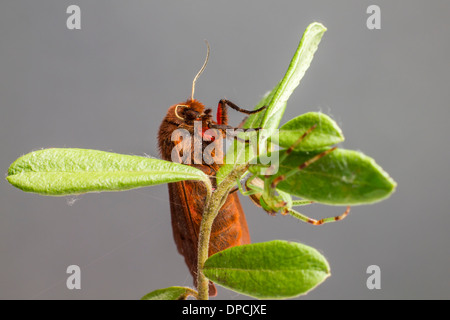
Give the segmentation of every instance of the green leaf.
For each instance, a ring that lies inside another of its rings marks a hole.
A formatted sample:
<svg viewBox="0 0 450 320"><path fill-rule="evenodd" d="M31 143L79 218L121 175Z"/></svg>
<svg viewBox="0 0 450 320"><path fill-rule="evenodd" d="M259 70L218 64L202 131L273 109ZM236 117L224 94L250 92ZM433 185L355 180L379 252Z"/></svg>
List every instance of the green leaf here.
<svg viewBox="0 0 450 320"><path fill-rule="evenodd" d="M329 265L325 258L315 249L299 243L277 240L268 242L245 245L230 248L213 255L205 262L203 270L205 276L217 284L249 296L266 299L279 299L295 297L308 292L324 281L330 274Z"/></svg>
<svg viewBox="0 0 450 320"><path fill-rule="evenodd" d="M186 180L198 180L208 182L208 177L200 170L189 166L152 158L137 156L116 154L97 150L54 148L32 152L17 159L9 168L7 179L12 185L24 191L56 196L90 192L111 191L116 191Z"/></svg>
<svg viewBox="0 0 450 320"><path fill-rule="evenodd" d="M314 126L316 126L314 130L310 133L296 146L294 150L303 151L311 151L321 149L338 143L344 141L344 137L340 128L331 118L324 114L315 112L310 112L299 116L289 121L280 128L278 133L272 137L272 142L284 148L289 148L294 145L301 136L308 130Z"/></svg>
<svg viewBox="0 0 450 320"><path fill-rule="evenodd" d="M299 45L291 61L287 71L283 78L270 93L266 93L254 109L267 105L267 109L259 113L250 116L246 121L243 128L262 128L267 129L266 138L272 135L274 131L278 126L284 113L288 99L300 82L309 67L323 35L326 29L321 23L313 23L308 26L303 35ZM234 142L235 148L231 149L232 154L225 155L224 164L216 174L218 184L232 171L235 162L242 164L247 160L256 156L248 146L244 146L245 152L238 154L239 148L236 147L240 142Z"/></svg>
<svg viewBox="0 0 450 320"><path fill-rule="evenodd" d="M185 287L174 286L166 288L162 289L159 289L151 292L142 297L141 300L185 300L189 296L197 297L197 292L191 288Z"/></svg>
<svg viewBox="0 0 450 320"><path fill-rule="evenodd" d="M262 127L262 123L264 116L267 111L267 108L266 110L250 115L249 116L245 122L243 126L243 128L258 128ZM273 98L273 97L277 91L277 90L280 85L281 81L271 90L272 91L267 92L254 108L254 109L258 109L262 107L266 106L268 107Z"/></svg>
<svg viewBox="0 0 450 320"><path fill-rule="evenodd" d="M287 71L281 82L276 88L276 90L264 115L261 125L262 128L273 130L277 128L280 122L286 106L288 99L300 82L311 63L323 35L327 29L321 24L316 22L309 25L305 31L298 47L291 61Z"/></svg>
<svg viewBox="0 0 450 320"><path fill-rule="evenodd" d="M295 169L295 174L289 176L277 185L277 189L284 191L295 196L322 203L336 205L352 205L373 203L386 198L394 192L396 185L395 181L371 158L360 152L342 149L336 149L329 154L319 159L302 170L296 168L319 153L319 151L309 152L294 152L283 160L276 175L285 175ZM250 166L249 170L254 173L263 174L265 169ZM284 152L280 152L279 158L282 159Z"/></svg>
<svg viewBox="0 0 450 320"><path fill-rule="evenodd" d="M235 167L235 163L243 164L249 161L254 158L254 154L253 150L249 146L244 144L245 143L235 141L233 145L234 148L233 151L230 151L228 157L224 157L224 163L216 173L217 184L219 185L225 178Z"/></svg>

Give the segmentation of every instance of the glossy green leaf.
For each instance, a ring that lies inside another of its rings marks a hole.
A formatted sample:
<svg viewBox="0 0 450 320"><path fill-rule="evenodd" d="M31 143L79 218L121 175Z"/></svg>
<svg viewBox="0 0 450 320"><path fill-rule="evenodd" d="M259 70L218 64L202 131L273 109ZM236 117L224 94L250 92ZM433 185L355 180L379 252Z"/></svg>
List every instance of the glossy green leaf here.
<svg viewBox="0 0 450 320"><path fill-rule="evenodd" d="M294 145L303 134L314 126L316 126L295 148L295 150L302 151L311 151L321 149L338 143L344 141L344 137L341 130L335 121L326 115L321 113L314 112L310 112L299 116L289 121L280 128L277 134L272 137L272 142L284 148L289 148Z"/></svg>
<svg viewBox="0 0 450 320"><path fill-rule="evenodd" d="M11 184L23 191L55 196L105 191L116 191L186 180L200 180L207 181L208 177L200 170L189 166L152 158L119 154L95 150L54 148L32 152L17 159L9 168L7 179Z"/></svg>
<svg viewBox="0 0 450 320"><path fill-rule="evenodd" d="M267 109L257 113L253 114L248 117L243 126L243 128L261 128L265 113L267 112ZM267 92L254 108L254 109L258 109L264 106L268 107L278 89L280 85L281 81L271 90L272 91Z"/></svg>
<svg viewBox="0 0 450 320"><path fill-rule="evenodd" d="M342 149L337 149L302 170L297 170L299 166L320 152L294 152L283 160L276 175L285 175L295 169L295 173L277 185L277 188L295 196L326 204L341 205L347 205L366 204L376 202L386 198L394 192L396 185L395 181L371 158L360 152ZM254 167L249 171L263 175L265 169ZM280 159L282 159L284 152L280 152Z"/></svg>
<svg viewBox="0 0 450 320"><path fill-rule="evenodd" d="M217 184L220 184L225 178L233 169L237 164L243 164L249 161L255 157L253 149L241 142L235 141L232 147L236 148L229 151L228 155L224 159L224 163L216 173Z"/></svg>
<svg viewBox="0 0 450 320"><path fill-rule="evenodd" d="M311 63L323 35L327 29L321 24L316 22L309 25L305 31L298 47L291 61L287 71L281 82L276 88L276 90L264 115L261 125L262 128L273 130L277 128L280 122L286 106L288 99L300 82Z"/></svg>
<svg viewBox="0 0 450 320"><path fill-rule="evenodd" d="M265 94L255 108L256 109L267 105L267 109L259 113L250 116L246 121L243 128L263 128L267 130L265 139L272 135L279 124L284 113L288 99L300 82L309 67L323 35L326 29L321 23L313 23L308 26L303 35L299 45L291 61L287 71L283 78L270 93ZM224 161L225 165L222 166L217 174L218 184L222 181L224 177L230 173L234 166L233 164L237 162L241 164L245 163L246 159L251 159L255 156L252 150L246 146L242 147L246 150L242 153L238 153L239 148L236 145L240 143L234 142L235 146L230 153L226 155Z"/></svg>
<svg viewBox="0 0 450 320"><path fill-rule="evenodd" d="M299 243L277 240L268 242L245 245L230 248L213 255L206 261L203 271L207 278L220 285L246 295L264 299L279 299L295 297L306 293L324 281L330 274L329 265L325 258L315 249Z"/></svg>
<svg viewBox="0 0 450 320"><path fill-rule="evenodd" d="M191 288L185 287L174 286L166 288L162 289L159 289L151 292L142 297L141 300L186 300L188 296L197 297L197 292Z"/></svg>

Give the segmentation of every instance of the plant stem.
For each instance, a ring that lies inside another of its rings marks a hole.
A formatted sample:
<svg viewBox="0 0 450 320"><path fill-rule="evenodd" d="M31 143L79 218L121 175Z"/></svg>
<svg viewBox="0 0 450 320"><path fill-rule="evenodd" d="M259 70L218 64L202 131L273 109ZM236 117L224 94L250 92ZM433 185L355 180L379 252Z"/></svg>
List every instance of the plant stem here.
<svg viewBox="0 0 450 320"><path fill-rule="evenodd" d="M205 208L202 217L200 227L198 249L198 267L197 278L198 300L208 300L209 296L208 287L209 289L209 282L202 272L205 261L209 258L209 245L212 225L222 206L226 200L231 190L236 182L244 173L247 169L248 165L243 165L236 168L232 171L227 176L212 194L208 191L208 195L205 204Z"/></svg>
<svg viewBox="0 0 450 320"><path fill-rule="evenodd" d="M187 300L188 297L191 296L195 298L196 299L198 299L198 292L189 288L187 288L186 293L178 298L178 300Z"/></svg>

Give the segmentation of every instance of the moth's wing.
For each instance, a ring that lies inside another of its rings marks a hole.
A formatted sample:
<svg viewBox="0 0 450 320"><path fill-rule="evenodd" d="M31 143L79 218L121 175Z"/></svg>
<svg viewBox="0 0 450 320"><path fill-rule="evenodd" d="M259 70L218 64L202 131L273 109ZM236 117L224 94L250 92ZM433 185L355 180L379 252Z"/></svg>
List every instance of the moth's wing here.
<svg viewBox="0 0 450 320"><path fill-rule="evenodd" d="M194 279L195 286L197 286L197 269L198 235L200 226L201 216L203 210L206 193L201 183L187 181L183 181L169 184L169 192L171 215L172 227L174 239L179 253L183 255L187 266ZM217 291L213 283L210 281L209 296L215 296Z"/></svg>
<svg viewBox="0 0 450 320"><path fill-rule="evenodd" d="M250 238L247 224L245 216L237 194L230 194L220 210L212 226L209 250L209 256L216 253L231 247L237 246L250 243Z"/></svg>
<svg viewBox="0 0 450 320"><path fill-rule="evenodd" d="M228 196L232 197L236 206L236 209L239 213L239 220L242 232L240 243L240 245L245 244L250 244L250 241L251 242L247 223L245 215L239 199L238 194L237 192L236 192Z"/></svg>

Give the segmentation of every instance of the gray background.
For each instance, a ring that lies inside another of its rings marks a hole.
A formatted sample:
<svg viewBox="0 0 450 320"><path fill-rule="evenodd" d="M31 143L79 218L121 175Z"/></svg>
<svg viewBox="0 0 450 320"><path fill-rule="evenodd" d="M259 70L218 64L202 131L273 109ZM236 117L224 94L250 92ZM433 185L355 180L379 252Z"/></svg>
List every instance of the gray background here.
<svg viewBox="0 0 450 320"><path fill-rule="evenodd" d="M450 57L449 31L450 5L448 1L195 1L22 1L2 1L0 7L0 168L6 174L9 165L18 157L33 150L49 147L78 147L104 150L127 154L158 156L156 134L168 107L190 96L191 80L205 58L204 39L209 39L212 49L209 65L197 84L196 97L214 109L219 99L225 97L249 109L281 79L307 25L315 20L324 23L328 28L311 67L290 100L283 122L306 111L324 111L338 121L347 137L342 147L360 150L373 157L399 184L397 193L380 204L354 207L349 217L342 222L316 227L283 216L271 217L242 198L253 242L284 239L302 242L318 249L329 259L333 276L303 299L389 299L450 298L449 179L448 173L449 155L448 140ZM136 299L153 290L173 285L193 285L182 257L177 252L172 237L167 189L165 185L115 193L88 194L77 197L57 198L23 193L2 180L0 184L0 299ZM71 3L81 6L82 29L74 32L66 28L66 9ZM78 264L82 270L81 290L68 290L65 285L67 265ZM380 4L382 16L381 30L368 31L366 8L371 4ZM381 290L366 289L366 268L373 264L381 266ZM317 218L341 213L344 208L315 205L302 211ZM240 299L245 297L220 288L219 299ZM242 116L233 112L230 122L237 124Z"/></svg>

